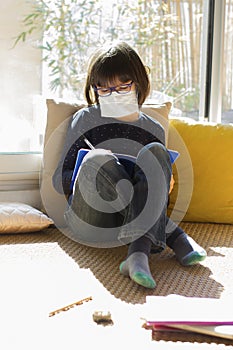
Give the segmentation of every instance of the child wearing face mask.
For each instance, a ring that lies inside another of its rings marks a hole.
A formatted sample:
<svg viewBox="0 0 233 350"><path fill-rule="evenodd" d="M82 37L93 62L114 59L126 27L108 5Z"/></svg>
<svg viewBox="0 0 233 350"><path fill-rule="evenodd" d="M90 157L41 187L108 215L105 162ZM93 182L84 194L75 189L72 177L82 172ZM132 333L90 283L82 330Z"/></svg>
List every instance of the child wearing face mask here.
<svg viewBox="0 0 233 350"><path fill-rule="evenodd" d="M206 251L201 247L178 226L167 217L167 209L172 173L171 159L165 145L165 135L163 127L155 120L143 113L140 109L150 91L150 85L147 70L136 51L126 43L122 42L99 50L95 53L90 61L85 86L85 96L89 107L78 111L71 119L68 128L62 156L53 177L53 183L56 190L67 196L68 205L64 215L72 239L86 245L103 248L114 247L124 244L128 246L128 252L126 258L120 265L120 272L138 284L147 288L154 288L156 283L150 271L149 262L150 253L159 253L168 245L173 251L178 261L185 266L195 265L206 258ZM73 186L71 186L73 172L78 152L81 148L87 148L86 139L94 146L85 156L79 169Z"/></svg>

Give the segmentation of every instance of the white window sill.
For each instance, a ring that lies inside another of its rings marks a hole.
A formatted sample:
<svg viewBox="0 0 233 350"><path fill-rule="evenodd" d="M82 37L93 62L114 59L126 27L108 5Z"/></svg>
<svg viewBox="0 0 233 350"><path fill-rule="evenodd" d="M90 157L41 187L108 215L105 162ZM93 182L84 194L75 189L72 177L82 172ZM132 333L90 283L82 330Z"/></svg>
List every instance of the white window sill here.
<svg viewBox="0 0 233 350"><path fill-rule="evenodd" d="M39 180L42 162L42 153L36 152L37 153L31 152L26 153L22 152L16 153L0 152L0 162L1 166L0 173L0 191L22 190L33 189L39 188Z"/></svg>

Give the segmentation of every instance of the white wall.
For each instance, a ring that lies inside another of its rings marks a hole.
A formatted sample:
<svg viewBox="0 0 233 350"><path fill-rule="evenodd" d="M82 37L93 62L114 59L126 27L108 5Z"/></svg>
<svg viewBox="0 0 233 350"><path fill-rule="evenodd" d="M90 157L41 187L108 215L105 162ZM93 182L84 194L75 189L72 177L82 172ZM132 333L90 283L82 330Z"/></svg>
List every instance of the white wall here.
<svg viewBox="0 0 233 350"><path fill-rule="evenodd" d="M26 151L33 150L30 140L33 133L33 104L35 99L35 95L41 94L41 51L35 48L35 40L27 43L20 43L13 49L14 38L23 30L21 21L24 15L29 13L30 9L28 0L8 0L0 2L0 84L1 88L0 99L0 152L4 152L9 151L13 152L18 151ZM37 38L40 36L37 33Z"/></svg>

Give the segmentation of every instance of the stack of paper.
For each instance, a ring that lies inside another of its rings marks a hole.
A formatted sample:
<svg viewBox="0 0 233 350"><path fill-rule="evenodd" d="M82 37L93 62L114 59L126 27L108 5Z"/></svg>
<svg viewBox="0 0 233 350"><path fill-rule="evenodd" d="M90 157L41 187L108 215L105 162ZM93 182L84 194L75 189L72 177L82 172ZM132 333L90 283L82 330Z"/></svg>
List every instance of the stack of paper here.
<svg viewBox="0 0 233 350"><path fill-rule="evenodd" d="M175 330L196 332L220 337L229 339L233 339L233 316L231 304L225 300L224 301L216 299L204 298L183 297L176 295L170 295L165 297L155 296L147 296L146 309L144 317L146 320L146 327L155 330L163 330L170 331Z"/></svg>

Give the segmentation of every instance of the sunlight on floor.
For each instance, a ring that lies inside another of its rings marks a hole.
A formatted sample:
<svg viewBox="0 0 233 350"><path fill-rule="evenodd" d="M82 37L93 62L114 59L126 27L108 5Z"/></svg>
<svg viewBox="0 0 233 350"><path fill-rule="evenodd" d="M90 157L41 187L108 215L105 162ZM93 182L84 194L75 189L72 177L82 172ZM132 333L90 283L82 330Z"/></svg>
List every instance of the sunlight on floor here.
<svg viewBox="0 0 233 350"><path fill-rule="evenodd" d="M211 278L218 282L225 287L221 295L221 299L223 298L227 298L231 296L232 296L232 292L231 288L232 282L230 278L229 280L229 270L232 270L232 264L233 248L225 247L209 247L209 249L208 256L206 260L202 262L202 264L210 269L212 273ZM214 265L210 260L215 259L217 262L216 261Z"/></svg>

